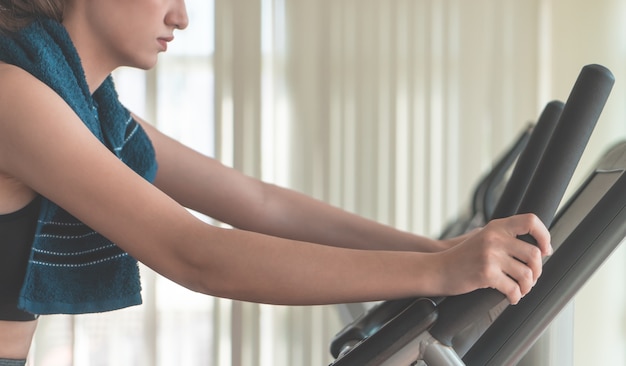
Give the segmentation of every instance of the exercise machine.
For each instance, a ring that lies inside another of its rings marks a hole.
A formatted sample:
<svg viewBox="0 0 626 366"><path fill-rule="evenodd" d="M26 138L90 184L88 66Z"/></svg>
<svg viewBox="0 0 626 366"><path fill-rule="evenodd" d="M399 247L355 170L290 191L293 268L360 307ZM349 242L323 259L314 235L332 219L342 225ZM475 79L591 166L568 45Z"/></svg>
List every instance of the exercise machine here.
<svg viewBox="0 0 626 366"><path fill-rule="evenodd" d="M387 301L378 305L338 333L331 345L331 352L336 359L332 365L492 365L515 364L524 355L553 319L591 275L626 236L626 174L626 144L622 143L611 149L599 163L589 177L555 216L570 180L609 95L614 79L610 71L599 65L588 65L583 68L565 105L551 102L545 109L556 107L544 120L540 118L531 135L527 147L520 155L509 180L492 212L486 214L489 219L533 211L550 229L555 252L544 264L543 274L534 289L517 306L510 306L502 294L494 290L485 289L462 295L436 299L422 298ZM533 243L533 237L523 236L523 240ZM530 145L539 140L539 149Z"/></svg>

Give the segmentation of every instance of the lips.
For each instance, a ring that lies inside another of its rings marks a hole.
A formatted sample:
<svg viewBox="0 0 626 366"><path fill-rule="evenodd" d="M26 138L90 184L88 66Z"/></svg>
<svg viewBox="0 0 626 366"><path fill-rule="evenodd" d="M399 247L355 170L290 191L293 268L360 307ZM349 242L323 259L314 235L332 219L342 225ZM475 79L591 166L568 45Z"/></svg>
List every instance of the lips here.
<svg viewBox="0 0 626 366"><path fill-rule="evenodd" d="M157 40L157 41L161 47L161 48L164 53L167 49L169 41L170 42L175 38L172 36L168 36L166 37L159 37Z"/></svg>

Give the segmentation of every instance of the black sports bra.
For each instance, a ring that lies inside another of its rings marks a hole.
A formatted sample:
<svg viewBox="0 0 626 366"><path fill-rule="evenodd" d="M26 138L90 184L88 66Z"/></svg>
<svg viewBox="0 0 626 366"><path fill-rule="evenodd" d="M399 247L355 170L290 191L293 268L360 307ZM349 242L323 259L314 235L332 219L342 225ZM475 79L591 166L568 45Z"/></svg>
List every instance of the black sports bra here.
<svg viewBox="0 0 626 366"><path fill-rule="evenodd" d="M18 299L25 275L39 213L40 199L36 198L26 206L15 212L8 214L0 215L0 320L17 321L28 321L36 319L36 315L18 309L17 304Z"/></svg>

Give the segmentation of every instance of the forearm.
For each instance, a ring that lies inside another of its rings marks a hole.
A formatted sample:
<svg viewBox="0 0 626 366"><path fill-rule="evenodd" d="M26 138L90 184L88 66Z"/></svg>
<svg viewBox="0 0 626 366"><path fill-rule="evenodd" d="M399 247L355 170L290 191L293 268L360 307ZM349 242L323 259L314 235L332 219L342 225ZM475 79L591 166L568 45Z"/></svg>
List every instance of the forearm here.
<svg viewBox="0 0 626 366"><path fill-rule="evenodd" d="M328 245L356 249L414 251L431 252L443 249L441 242L394 228L354 214L299 193L271 185L265 185L264 213L263 219L255 222L258 227L249 228L274 235Z"/></svg>
<svg viewBox="0 0 626 366"><path fill-rule="evenodd" d="M193 266L201 271L200 291L213 295L241 300L275 304L308 305L368 301L434 294L435 274L438 270L430 254L387 251L364 251L317 245L272 237L239 230L222 230L219 234L213 233L211 241L204 249L191 256L195 262Z"/></svg>
<svg viewBox="0 0 626 366"><path fill-rule="evenodd" d="M155 182L157 186L181 204L238 228L287 238L340 247L383 250L434 251L441 250L441 242L401 231L352 214L294 191L268 184L244 175L188 148L160 133L145 123L144 127L157 147L157 157L159 161L159 171ZM184 159L177 158L184 155Z"/></svg>

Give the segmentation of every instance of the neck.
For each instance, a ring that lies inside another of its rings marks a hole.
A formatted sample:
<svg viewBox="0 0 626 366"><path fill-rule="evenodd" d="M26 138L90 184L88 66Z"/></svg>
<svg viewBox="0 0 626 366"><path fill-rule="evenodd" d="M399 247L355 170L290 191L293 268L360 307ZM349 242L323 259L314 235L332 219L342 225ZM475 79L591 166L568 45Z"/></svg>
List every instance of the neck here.
<svg viewBox="0 0 626 366"><path fill-rule="evenodd" d="M80 58L90 92L93 94L108 76L117 66L106 64L106 58L102 57L104 53L96 46L98 42L93 42L88 31L89 28L68 20L63 23L75 47Z"/></svg>

